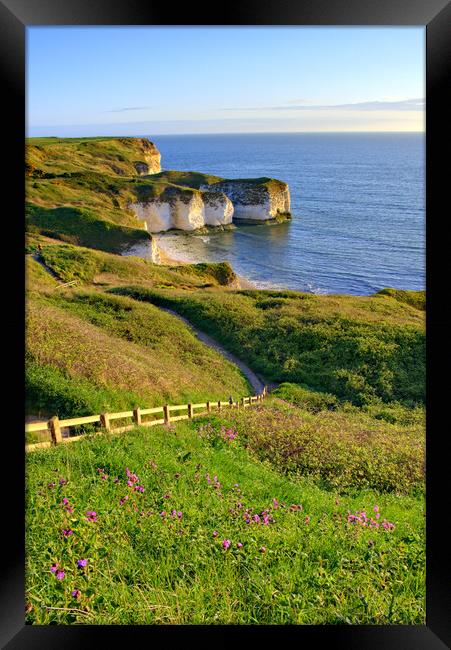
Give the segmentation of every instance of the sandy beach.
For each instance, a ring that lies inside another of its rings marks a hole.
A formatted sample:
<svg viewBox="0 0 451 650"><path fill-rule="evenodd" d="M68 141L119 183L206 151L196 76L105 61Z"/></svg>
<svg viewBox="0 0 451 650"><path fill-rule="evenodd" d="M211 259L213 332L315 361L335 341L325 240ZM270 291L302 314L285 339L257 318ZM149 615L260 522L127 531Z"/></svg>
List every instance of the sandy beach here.
<svg viewBox="0 0 451 650"><path fill-rule="evenodd" d="M157 256L158 262L155 263L167 266L177 266L196 263L200 263L204 260L196 260L196 261L184 259L179 256L176 258L170 255L170 253L162 246L162 238L153 236L156 248L157 248ZM227 286L233 289L257 289L256 285L246 278L236 275L236 280Z"/></svg>

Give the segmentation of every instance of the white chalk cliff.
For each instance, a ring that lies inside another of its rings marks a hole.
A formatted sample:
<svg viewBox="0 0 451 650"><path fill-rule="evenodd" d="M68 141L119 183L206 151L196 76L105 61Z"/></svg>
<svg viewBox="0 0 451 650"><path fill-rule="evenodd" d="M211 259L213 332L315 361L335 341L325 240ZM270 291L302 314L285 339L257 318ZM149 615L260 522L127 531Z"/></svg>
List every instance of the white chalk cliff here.
<svg viewBox="0 0 451 650"><path fill-rule="evenodd" d="M133 186L136 199L127 205L149 233L156 233L173 229L192 231L207 226L221 226L231 224L233 220L260 221L275 220L279 215L290 216L290 195L288 185L281 181L265 177L252 179L222 179L198 173L166 171L160 173L160 154L154 144L144 139L137 139L143 162L135 162L136 174L146 176L142 183ZM148 177L152 174L158 174L154 178Z"/></svg>
<svg viewBox="0 0 451 650"><path fill-rule="evenodd" d="M277 215L290 213L290 196L288 184L272 179L263 178L261 179L238 179L226 180L207 185L201 185L200 189L208 189L223 192L232 202L234 209L234 219L253 220L266 220L275 219Z"/></svg>
<svg viewBox="0 0 451 650"><path fill-rule="evenodd" d="M182 190L178 192L174 187L168 197L164 193L159 197L129 204L129 208L134 212L138 219L144 222L144 228L149 232L160 232L172 229L191 231L198 229L206 225L212 225L217 226L232 223L233 206L230 200L221 192L201 192L197 190Z"/></svg>

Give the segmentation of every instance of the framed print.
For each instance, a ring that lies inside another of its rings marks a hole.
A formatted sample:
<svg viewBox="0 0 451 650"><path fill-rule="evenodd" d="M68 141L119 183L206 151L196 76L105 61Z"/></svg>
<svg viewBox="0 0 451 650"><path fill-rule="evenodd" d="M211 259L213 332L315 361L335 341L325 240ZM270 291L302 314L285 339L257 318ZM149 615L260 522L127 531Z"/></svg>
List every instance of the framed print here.
<svg viewBox="0 0 451 650"><path fill-rule="evenodd" d="M143 4L2 0L0 6L5 122L5 245L8 254L5 311L8 386L18 405L5 404L6 544L2 598L2 648L92 646L108 639L176 644L188 640L227 644L245 634L353 648L446 648L451 642L448 542L442 531L446 508L444 435L447 386L442 377L449 327L443 259L447 254L444 146L448 132L451 9L446 2L315 3L272 7L249 2L221 7L214 18L200 7L178 11ZM25 415L25 445L16 430ZM24 229L17 227L17 215L25 213ZM25 267L20 255L25 234Z"/></svg>

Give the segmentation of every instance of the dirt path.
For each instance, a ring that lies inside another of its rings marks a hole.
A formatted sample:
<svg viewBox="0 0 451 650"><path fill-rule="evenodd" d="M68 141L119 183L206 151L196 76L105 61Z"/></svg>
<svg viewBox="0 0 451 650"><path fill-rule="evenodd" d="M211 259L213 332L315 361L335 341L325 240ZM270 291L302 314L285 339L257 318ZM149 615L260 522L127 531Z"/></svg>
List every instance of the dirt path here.
<svg viewBox="0 0 451 650"><path fill-rule="evenodd" d="M38 263L55 279L60 282L61 282L61 278L49 267L45 264L42 258L39 254L31 254L32 259L36 261Z"/></svg>
<svg viewBox="0 0 451 650"><path fill-rule="evenodd" d="M214 339L191 324L187 319L171 309L160 307L160 309L174 316L186 324L193 332L199 340L209 347L215 350L239 368L249 382L256 394L261 394L265 385L270 392L277 384L265 380L252 371L246 364L233 354L226 349ZM35 254L31 256L53 277L58 280L61 279L48 267L47 267L39 255Z"/></svg>
<svg viewBox="0 0 451 650"><path fill-rule="evenodd" d="M199 340L219 353L239 368L248 380L256 394L260 394L265 384L269 391L277 385L266 381L255 373L242 361L226 349L214 339L194 326L187 319L176 312L170 309L159 306L160 309L176 317L187 325L194 333Z"/></svg>

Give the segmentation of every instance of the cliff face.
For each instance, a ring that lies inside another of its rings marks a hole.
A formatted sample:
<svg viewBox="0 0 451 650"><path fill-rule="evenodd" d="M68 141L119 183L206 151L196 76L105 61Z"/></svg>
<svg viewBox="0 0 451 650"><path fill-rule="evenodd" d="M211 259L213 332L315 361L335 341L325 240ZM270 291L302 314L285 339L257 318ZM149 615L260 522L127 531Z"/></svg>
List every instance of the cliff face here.
<svg viewBox="0 0 451 650"><path fill-rule="evenodd" d="M133 162L137 175L144 175L155 174L161 172L161 155L154 143L144 138L122 139L124 140L133 140L137 149L142 153L142 160Z"/></svg>
<svg viewBox="0 0 451 650"><path fill-rule="evenodd" d="M205 208L205 224L213 226L225 225L232 223L232 219L234 212L234 207L231 201L223 192L213 191L203 191L202 196Z"/></svg>
<svg viewBox="0 0 451 650"><path fill-rule="evenodd" d="M222 192L201 192L197 190L179 190L175 187L171 187L157 197L129 204L129 208L134 211L138 219L144 221L145 229L150 232L160 232L172 229L177 229L189 231L195 230L206 225L221 225L231 223L233 212L233 206L231 202Z"/></svg>
<svg viewBox="0 0 451 650"><path fill-rule="evenodd" d="M278 180L266 178L256 179L234 179L221 181L208 185L201 185L200 190L221 191L232 201L234 209L233 220L268 220L276 218L280 214L286 214L290 212L290 197L288 185Z"/></svg>

